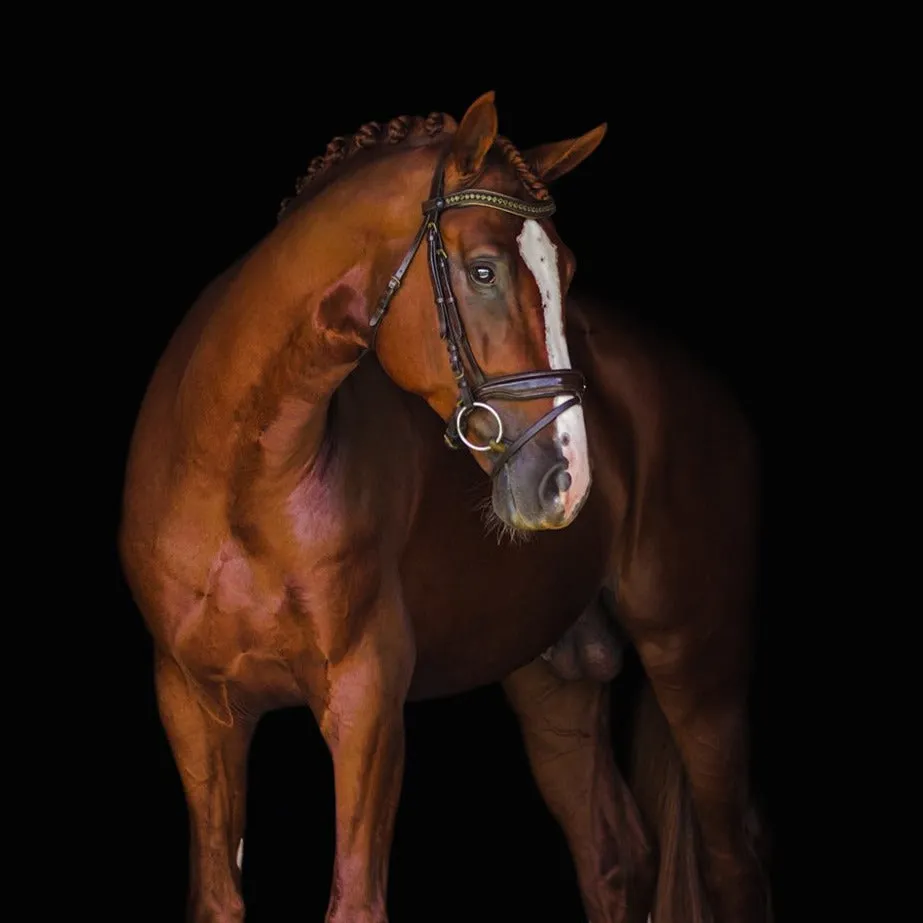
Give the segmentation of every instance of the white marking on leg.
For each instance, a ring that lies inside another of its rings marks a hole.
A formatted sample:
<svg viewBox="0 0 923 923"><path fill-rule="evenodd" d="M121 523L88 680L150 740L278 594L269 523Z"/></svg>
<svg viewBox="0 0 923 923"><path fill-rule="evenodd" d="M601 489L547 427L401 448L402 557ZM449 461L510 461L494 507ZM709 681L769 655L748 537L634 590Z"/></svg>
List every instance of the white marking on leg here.
<svg viewBox="0 0 923 923"><path fill-rule="evenodd" d="M527 218L517 239L522 259L535 278L543 304L546 344L550 369L571 369L571 365L564 327L563 303L557 259L557 249L538 221ZM591 479L583 408L578 405L567 409L555 419L554 424L557 441L568 464L568 471L571 477L571 485L563 495L565 519L568 523L582 503L589 489ZM558 406L568 400L567 395L554 398L554 406Z"/></svg>
<svg viewBox="0 0 923 923"><path fill-rule="evenodd" d="M236 856L236 863L239 870L242 870L243 854L244 844L244 840L242 836L239 843Z"/></svg>

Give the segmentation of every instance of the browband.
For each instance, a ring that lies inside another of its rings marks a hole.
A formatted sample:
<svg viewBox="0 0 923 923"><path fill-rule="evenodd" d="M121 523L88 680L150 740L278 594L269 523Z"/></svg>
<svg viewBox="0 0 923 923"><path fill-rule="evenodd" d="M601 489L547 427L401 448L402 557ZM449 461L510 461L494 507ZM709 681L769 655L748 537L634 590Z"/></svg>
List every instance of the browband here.
<svg viewBox="0 0 923 923"><path fill-rule="evenodd" d="M543 201L529 202L489 190L479 189L469 189L429 199L423 203L422 209L424 214L443 211L447 208L477 206L493 208L522 218L544 218L553 215L556 210L556 205L550 197Z"/></svg>

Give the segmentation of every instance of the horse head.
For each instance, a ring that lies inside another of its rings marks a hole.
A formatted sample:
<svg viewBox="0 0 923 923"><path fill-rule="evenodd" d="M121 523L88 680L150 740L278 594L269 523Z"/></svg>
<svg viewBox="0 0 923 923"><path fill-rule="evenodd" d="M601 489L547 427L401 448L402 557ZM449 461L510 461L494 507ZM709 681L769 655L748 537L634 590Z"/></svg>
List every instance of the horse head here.
<svg viewBox="0 0 923 923"><path fill-rule="evenodd" d="M427 162L432 181L417 234L397 269L393 269L372 318L373 346L385 371L401 387L422 396L447 424L446 439L454 448L464 444L492 479L493 512L514 530L529 531L564 528L574 520L590 492L591 474L581 397L584 378L571 367L565 334L564 301L575 267L574 257L549 220L555 206L545 184L573 169L596 149L606 131L605 123L579 138L543 145L522 154L499 133L492 91L474 102L455 129L436 147L436 163Z"/></svg>

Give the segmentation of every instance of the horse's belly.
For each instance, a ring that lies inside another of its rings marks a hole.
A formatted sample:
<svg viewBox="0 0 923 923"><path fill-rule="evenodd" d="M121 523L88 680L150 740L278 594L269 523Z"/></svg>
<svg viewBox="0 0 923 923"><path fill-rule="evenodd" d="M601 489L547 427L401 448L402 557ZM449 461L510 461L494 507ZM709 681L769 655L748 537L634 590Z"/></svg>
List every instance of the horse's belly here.
<svg viewBox="0 0 923 923"><path fill-rule="evenodd" d="M416 635L417 663L409 698L418 699L453 694L499 680L545 651L575 622L596 597L604 578L606 534L601 525L599 505L590 502L568 529L535 534L528 542L514 546L487 536L479 516L470 512L470 504L460 508L458 516L433 525L435 534L425 527L409 550L403 568L405 598Z"/></svg>

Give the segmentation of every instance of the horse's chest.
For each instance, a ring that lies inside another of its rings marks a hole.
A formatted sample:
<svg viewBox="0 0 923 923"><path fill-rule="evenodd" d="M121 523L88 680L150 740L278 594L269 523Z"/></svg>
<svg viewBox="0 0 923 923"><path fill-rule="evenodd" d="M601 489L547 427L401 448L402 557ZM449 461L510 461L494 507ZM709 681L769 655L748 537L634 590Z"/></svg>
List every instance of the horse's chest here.
<svg viewBox="0 0 923 923"><path fill-rule="evenodd" d="M595 598L603 579L605 555L604 538L589 504L570 528L554 533L538 533L525 544L511 545L486 536L479 516L460 517L436 535L425 529L409 549L404 568L404 591L417 639L417 668L411 694L414 699L451 693L498 680L544 651L572 625Z"/></svg>

